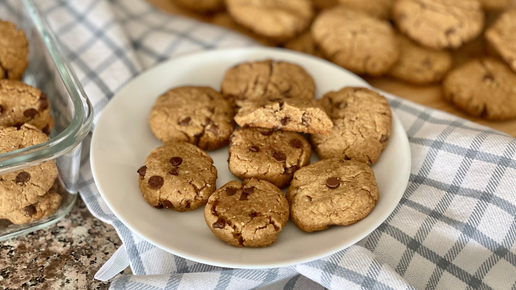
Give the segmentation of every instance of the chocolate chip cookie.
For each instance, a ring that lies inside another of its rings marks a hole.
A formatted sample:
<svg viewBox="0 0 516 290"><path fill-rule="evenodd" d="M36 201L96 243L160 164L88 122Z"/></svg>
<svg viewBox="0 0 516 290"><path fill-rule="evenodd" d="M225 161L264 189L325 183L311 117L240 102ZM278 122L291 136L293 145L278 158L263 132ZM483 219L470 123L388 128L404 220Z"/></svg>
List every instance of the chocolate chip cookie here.
<svg viewBox="0 0 516 290"><path fill-rule="evenodd" d="M54 125L54 121L50 114L51 107L46 95L39 90L23 83L19 81L9 80L0 80L0 126L20 126L25 123L30 124L49 134Z"/></svg>
<svg viewBox="0 0 516 290"><path fill-rule="evenodd" d="M480 117L491 120L504 120L516 118L516 76L503 62L490 58L474 59L455 69L449 73L443 82L443 94L444 98L455 106L467 113L473 116Z"/></svg>
<svg viewBox="0 0 516 290"><path fill-rule="evenodd" d="M482 31L484 24L484 13L479 2L475 0L399 0L394 3L392 12L395 23L402 32L420 44L427 47L435 49L452 48L457 48L468 42L478 36Z"/></svg>
<svg viewBox="0 0 516 290"><path fill-rule="evenodd" d="M313 13L312 6L310 0L268 0L264 1L244 0L227 0L226 4L229 12L235 21L247 28L260 35L281 41L291 38L305 30L309 26Z"/></svg>
<svg viewBox="0 0 516 290"><path fill-rule="evenodd" d="M409 39L401 35L397 38L400 45L400 57L389 72L389 75L398 79L406 81L411 83L423 85L441 81L442 79L451 68L452 64L452 57L450 52L445 50L438 51L420 46Z"/></svg>
<svg viewBox="0 0 516 290"><path fill-rule="evenodd" d="M332 122L321 106L314 100L290 99L277 99L251 105L240 109L235 118L236 123L243 127L254 127L274 129L279 129L287 131L301 132L313 134L321 134L328 135L331 131L333 125Z"/></svg>
<svg viewBox="0 0 516 290"><path fill-rule="evenodd" d="M228 70L223 80L221 87L222 94L229 98L232 98L238 107L242 107L266 100L277 98L288 98L305 99L310 100L314 98L315 84L310 75L301 66L286 62L275 62L270 60L239 64L235 67Z"/></svg>
<svg viewBox="0 0 516 290"><path fill-rule="evenodd" d="M164 146L154 149L146 159L144 166L140 167L137 171L139 175L139 187L146 201L153 206L160 209L165 208L182 212L192 210L205 204L209 197L216 189L217 170L213 164L212 158L206 153L197 147L188 143L182 142L169 142Z"/></svg>
<svg viewBox="0 0 516 290"><path fill-rule="evenodd" d="M505 12L497 19L495 23L486 30L485 37L489 43L505 61L511 68L512 70L516 72L516 9L512 9Z"/></svg>
<svg viewBox="0 0 516 290"><path fill-rule="evenodd" d="M392 115L388 102L383 96L371 90L364 88L359 88L347 87L335 92L328 92L322 99L318 100L332 120L334 125L331 133L327 136L316 134L310 136L310 140L320 159L337 158L360 161L370 165L376 162L387 145L391 132Z"/></svg>
<svg viewBox="0 0 516 290"><path fill-rule="evenodd" d="M376 18L383 19L389 19L392 7L394 0L366 0L368 1L360 0L339 0L340 5L350 10L354 10L363 12L367 14Z"/></svg>
<svg viewBox="0 0 516 290"><path fill-rule="evenodd" d="M42 196L37 197L36 202L32 204L8 213L4 213L0 212L0 219L6 219L10 220L13 224L23 224L33 222L42 219L51 215L56 212L59 207L61 203L62 197L58 193L51 189L50 191Z"/></svg>
<svg viewBox="0 0 516 290"><path fill-rule="evenodd" d="M25 34L23 30L17 30L15 24L8 22L0 21L0 79L20 80L27 66L28 43Z"/></svg>
<svg viewBox="0 0 516 290"><path fill-rule="evenodd" d="M31 205L37 203L40 197L46 194L52 186L57 176L57 168L54 161L49 161L41 164L4 174L0 176L0 213L4 215ZM18 128L14 127L0 127L0 154L9 152L45 142L49 140L48 136L32 125L25 124Z"/></svg>
<svg viewBox="0 0 516 290"><path fill-rule="evenodd" d="M215 12L224 9L225 4L223 0L198 0L194 1L190 0L173 0L174 3L182 7L196 12L203 13Z"/></svg>
<svg viewBox="0 0 516 290"><path fill-rule="evenodd" d="M289 218L289 204L280 189L267 181L254 179L244 180L241 184L237 181L230 181L215 192L210 197L204 211L205 222L217 238L231 245L238 247L266 247L271 245L275 241L279 234L286 224Z"/></svg>
<svg viewBox="0 0 516 290"><path fill-rule="evenodd" d="M290 205L290 216L295 225L300 229L306 232L311 232L324 230L334 225L345 226L353 224L365 218L374 208L379 198L379 192L373 170L365 164L357 161L348 161L337 158L333 158L316 162L297 171L286 195Z"/></svg>
<svg viewBox="0 0 516 290"><path fill-rule="evenodd" d="M322 12L315 20L311 28L312 35L316 44L331 61L349 70L358 74L367 74L375 76L388 72L390 68L397 60L399 56L399 48L393 28L387 21L380 20L361 12L357 11L349 10L344 7L337 7Z"/></svg>
<svg viewBox="0 0 516 290"><path fill-rule="evenodd" d="M276 186L280 188L286 187L292 179L294 172L298 169L309 164L311 155L311 147L304 137L297 133L284 131L276 131L267 129L255 128L238 128L232 135L230 140L229 155L229 170L236 176L241 179L255 178L269 181Z"/></svg>
<svg viewBox="0 0 516 290"><path fill-rule="evenodd" d="M229 137L234 129L234 123L233 119L234 115L232 106L230 102L225 100L223 96L211 88L207 87L199 87L188 86L171 89L167 92L158 98L150 114L149 121L151 129L155 136L164 143L171 142L188 142L206 150L214 150L222 147L228 144Z"/></svg>

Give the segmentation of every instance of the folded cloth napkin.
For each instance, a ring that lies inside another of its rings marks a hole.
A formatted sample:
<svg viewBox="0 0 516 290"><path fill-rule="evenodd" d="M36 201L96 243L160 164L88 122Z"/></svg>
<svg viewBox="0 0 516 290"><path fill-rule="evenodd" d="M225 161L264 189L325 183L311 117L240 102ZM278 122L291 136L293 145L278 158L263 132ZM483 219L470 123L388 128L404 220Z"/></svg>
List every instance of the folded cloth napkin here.
<svg viewBox="0 0 516 290"><path fill-rule="evenodd" d="M391 216L374 232L352 247L320 260L288 267L262 270L242 270L221 268L193 262L160 250L133 233L116 218L101 198L93 180L87 155L81 170L81 195L91 212L100 219L114 226L124 244L97 276L102 279L110 278L129 263L134 275L119 275L111 282L114 289L347 289L516 289L516 159L516 140L507 135L457 117L418 105L386 94L394 113L398 115L409 137L412 159L410 180L403 198ZM164 14L142 0L46 0L36 1L59 39L66 55L95 107L96 118L114 94L140 72L164 60L189 53L215 48L255 45L251 40L223 29L184 18ZM11 5L15 0L3 0L0 5Z"/></svg>

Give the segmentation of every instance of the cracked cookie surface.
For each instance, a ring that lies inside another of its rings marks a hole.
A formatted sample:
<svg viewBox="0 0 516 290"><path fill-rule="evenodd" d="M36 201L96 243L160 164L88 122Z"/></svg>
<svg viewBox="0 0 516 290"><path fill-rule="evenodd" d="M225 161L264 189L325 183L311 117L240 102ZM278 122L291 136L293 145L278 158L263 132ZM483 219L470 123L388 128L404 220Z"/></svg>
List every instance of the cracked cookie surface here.
<svg viewBox="0 0 516 290"><path fill-rule="evenodd" d="M387 145L388 140L391 134L392 114L387 100L379 94L371 90L364 88L359 88L347 87L335 92L328 92L322 99L318 100L332 120L334 125L330 134L327 136L316 134L310 136L310 140L320 159L334 158L334 157L359 161L370 165L376 162Z"/></svg>
<svg viewBox="0 0 516 290"><path fill-rule="evenodd" d="M236 22L258 34L277 40L285 40L293 37L306 29L310 23L313 13L312 5L310 0L264 0L260 1L250 0L226 0L226 4L229 12Z"/></svg>
<svg viewBox="0 0 516 290"><path fill-rule="evenodd" d="M183 142L169 142L164 146L154 149L145 160L145 165L139 168L137 172L139 175L139 187L146 201L151 205L159 209L164 208L170 209L182 212L192 210L205 204L209 197L216 189L217 170L213 164L213 160L206 152L191 144Z"/></svg>
<svg viewBox="0 0 516 290"><path fill-rule="evenodd" d="M443 83L443 95L446 100L470 115L484 118L492 120L503 120L516 118L516 76L503 62L490 58L482 58L473 60L455 69L448 74Z"/></svg>
<svg viewBox="0 0 516 290"><path fill-rule="evenodd" d="M274 129L279 129L287 131L301 132L313 134L330 134L333 124L322 106L315 100L287 99L277 99L254 104L240 109L235 118L236 123L243 127L256 127Z"/></svg>
<svg viewBox="0 0 516 290"><path fill-rule="evenodd" d="M25 123L30 124L38 128L47 134L49 134L54 125L54 121L50 114L51 106L46 95L39 90L23 83L19 81L9 80L0 80L0 126L20 126Z"/></svg>
<svg viewBox="0 0 516 290"><path fill-rule="evenodd" d="M389 19L392 7L394 0L366 0L368 1L360 0L339 0L340 5L348 9L352 10L361 11L367 14L376 18L383 19Z"/></svg>
<svg viewBox="0 0 516 290"><path fill-rule="evenodd" d="M38 165L33 166L12 172L0 175L0 213L5 215L36 203L39 198L47 193L53 185L57 175L57 168L54 161L49 161ZM19 129L15 127L0 127L0 154L9 152L45 142L49 140L48 136L32 125L24 124Z"/></svg>
<svg viewBox="0 0 516 290"><path fill-rule="evenodd" d="M392 12L395 23L402 32L420 44L427 47L435 49L452 48L457 48L473 39L481 33L484 23L484 13L479 2L475 0L400 0L394 3Z"/></svg>
<svg viewBox="0 0 516 290"><path fill-rule="evenodd" d="M358 222L367 216L374 208L379 198L379 192L373 170L365 164L357 161L348 161L337 158L332 158L316 162L297 171L286 195L290 205L290 217L297 227L306 232L311 232L324 230L333 225L346 226Z"/></svg>
<svg viewBox="0 0 516 290"><path fill-rule="evenodd" d="M197 87L188 86L171 89L167 92L158 98L150 114L149 121L151 129L155 136L164 143L173 141L178 142L188 142L206 150L215 150L228 144L229 137L234 129L234 123L233 119L234 115L232 106L230 102L225 100L223 96L211 88L207 87Z"/></svg>
<svg viewBox="0 0 516 290"><path fill-rule="evenodd" d="M254 179L246 179L241 183L237 181L230 181L215 192L210 197L204 211L205 222L217 238L231 245L238 247L267 247L274 243L274 242L286 224L289 218L289 205L287 200L280 189L267 181Z"/></svg>
<svg viewBox="0 0 516 290"><path fill-rule="evenodd" d="M285 131L275 131L267 129L255 128L238 128L232 135L230 140L229 155L229 171L242 180L251 178L255 178L268 181L280 188L286 187L290 182L296 170L310 163L311 151L311 147L304 137L297 133Z"/></svg>
<svg viewBox="0 0 516 290"><path fill-rule="evenodd" d="M271 60L266 60L257 62L243 63L227 71L222 83L221 88L222 94L229 98L232 98L238 107L242 107L254 104L256 102L261 102L265 100L277 98L287 98L305 99L310 100L314 98L315 88L315 83L309 74L301 67L297 65L285 62L275 62Z"/></svg>
<svg viewBox="0 0 516 290"><path fill-rule="evenodd" d="M42 196L38 197L35 203L16 210L9 213L4 214L0 211L0 219L6 219L10 220L13 224L23 224L33 222L40 219L47 217L56 212L59 207L61 203L62 197L55 190L51 189L51 190Z"/></svg>
<svg viewBox="0 0 516 290"><path fill-rule="evenodd" d="M450 52L446 51L439 51L420 46L404 36L398 35L398 41L400 45L400 57L389 72L389 75L398 79L417 84L428 84L440 81L451 68L452 64L452 57Z"/></svg>
<svg viewBox="0 0 516 290"><path fill-rule="evenodd" d="M173 0L173 2L184 8L197 12L203 13L212 12L218 11L224 9L225 4L223 0L198 0L194 1L190 0Z"/></svg>
<svg viewBox="0 0 516 290"><path fill-rule="evenodd" d="M505 12L497 19L495 23L486 30L485 35L486 38L491 45L505 61L511 68L512 70L516 72L516 8Z"/></svg>
<svg viewBox="0 0 516 290"><path fill-rule="evenodd" d="M8 22L0 21L0 79L20 80L28 64L27 56L28 52L28 43L25 34L23 30L17 30L15 24Z"/></svg>
<svg viewBox="0 0 516 290"><path fill-rule="evenodd" d="M345 7L337 7L322 12L315 20L311 28L311 32L315 42L321 49L328 59L337 64L349 70L358 74L380 75L387 72L399 57L399 50L394 31L391 25L386 21L380 20L361 12L346 9Z"/></svg>

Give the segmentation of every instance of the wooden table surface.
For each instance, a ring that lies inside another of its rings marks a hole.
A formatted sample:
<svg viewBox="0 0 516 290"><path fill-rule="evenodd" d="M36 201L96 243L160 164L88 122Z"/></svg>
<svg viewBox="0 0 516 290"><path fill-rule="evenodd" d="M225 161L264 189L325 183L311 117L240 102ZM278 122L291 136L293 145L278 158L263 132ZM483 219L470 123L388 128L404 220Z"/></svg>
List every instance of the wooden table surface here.
<svg viewBox="0 0 516 290"><path fill-rule="evenodd" d="M441 86L439 84L427 86L422 86L414 85L388 77L365 77L366 80L373 86L406 99L410 100L423 105L451 113L484 125L509 134L516 137L516 119L507 121L499 122L488 121L478 118L471 117L458 110L442 98ZM173 4L171 0L147 0L152 4L168 13L190 17L201 21L218 24L252 36L240 27L233 24L229 16L225 13L214 16L203 16L180 8ZM482 35L470 43L453 52L454 60L454 66L458 65L470 58L490 54L486 46ZM490 23L499 15L496 13L490 13L486 15L486 23ZM263 39L257 39L261 42L268 45L274 45ZM516 0L513 0L513 6L516 6Z"/></svg>

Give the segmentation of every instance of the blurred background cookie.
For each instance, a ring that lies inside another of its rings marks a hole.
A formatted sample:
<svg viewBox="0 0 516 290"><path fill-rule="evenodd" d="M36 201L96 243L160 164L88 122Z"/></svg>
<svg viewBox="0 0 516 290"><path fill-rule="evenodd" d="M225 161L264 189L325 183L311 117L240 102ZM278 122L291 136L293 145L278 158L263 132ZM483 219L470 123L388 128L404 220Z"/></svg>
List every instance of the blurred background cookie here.
<svg viewBox="0 0 516 290"><path fill-rule="evenodd" d="M497 19L495 23L488 28L485 33L485 37L490 44L512 69L512 70L516 72L516 8L505 12Z"/></svg>
<svg viewBox="0 0 516 290"><path fill-rule="evenodd" d="M17 30L15 24L8 22L0 21L0 79L20 80L28 64L27 56L28 52L28 43L25 34L23 30Z"/></svg>

